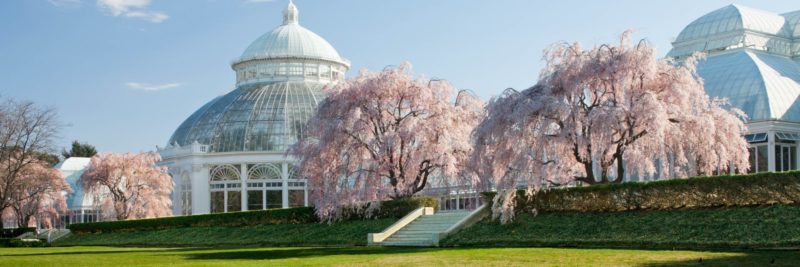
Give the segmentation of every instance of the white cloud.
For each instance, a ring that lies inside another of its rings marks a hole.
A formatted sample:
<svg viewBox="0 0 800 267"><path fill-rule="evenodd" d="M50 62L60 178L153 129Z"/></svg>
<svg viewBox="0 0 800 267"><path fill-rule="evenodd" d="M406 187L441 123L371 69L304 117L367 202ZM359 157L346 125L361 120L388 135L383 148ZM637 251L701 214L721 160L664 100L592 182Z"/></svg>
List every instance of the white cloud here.
<svg viewBox="0 0 800 267"><path fill-rule="evenodd" d="M81 5L82 4L81 0L48 0L49 3L57 7L77 7Z"/></svg>
<svg viewBox="0 0 800 267"><path fill-rule="evenodd" d="M152 0L97 0L97 5L102 9L110 13L111 15L119 17L136 18L146 20L155 23L159 23L164 21L170 17L166 14L159 11L147 10Z"/></svg>
<svg viewBox="0 0 800 267"><path fill-rule="evenodd" d="M125 84L125 85L131 89L147 91L158 91L175 88L181 86L181 83L175 83L157 84L153 84L134 82L129 82Z"/></svg>

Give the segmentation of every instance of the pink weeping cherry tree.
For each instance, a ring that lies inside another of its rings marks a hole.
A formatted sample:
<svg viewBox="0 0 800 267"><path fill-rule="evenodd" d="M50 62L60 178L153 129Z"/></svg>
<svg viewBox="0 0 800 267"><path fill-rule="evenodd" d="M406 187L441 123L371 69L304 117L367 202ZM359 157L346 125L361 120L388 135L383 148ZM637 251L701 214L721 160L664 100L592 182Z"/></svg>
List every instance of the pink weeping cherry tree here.
<svg viewBox="0 0 800 267"><path fill-rule="evenodd" d="M16 221L17 227L25 227L34 226L39 223L48 228L53 228L55 221L59 219L59 215L64 213L67 209L67 206L64 194L71 192L71 188L61 173L46 162L36 159L31 159L18 173L19 183L14 186L10 207L11 213Z"/></svg>
<svg viewBox="0 0 800 267"><path fill-rule="evenodd" d="M100 154L92 158L88 167L81 177L81 182L86 191L94 195L96 200L95 204L99 206L105 218L120 220L171 216L171 195L173 188L173 182L165 167L155 165L161 159L157 153L149 152L135 154L133 153L120 154L106 153Z"/></svg>
<svg viewBox="0 0 800 267"><path fill-rule="evenodd" d="M498 191L493 212L503 223L512 220L516 188L521 185L527 186L529 196L541 188L580 182L585 184L620 183L628 175L644 178L683 177L725 171L733 166L740 170L749 169L747 143L742 137L746 129L744 125L745 114L734 108L726 109L726 100L712 99L704 92L703 83L696 73L696 56L679 63L669 59L657 59L654 49L644 41L632 45L627 32L622 35L619 45L601 45L586 50L578 44L556 44L544 52L546 64L536 85L520 92L509 90L488 103L486 119L477 126L474 136L476 145L471 161L483 183L493 185Z"/></svg>
<svg viewBox="0 0 800 267"><path fill-rule="evenodd" d="M300 159L298 170L301 175L308 178L309 199L314 205L320 218L331 221L341 217L341 207L363 204L371 201L409 197L422 190L432 182L442 183L459 178L458 172L472 151L470 136L474 127L481 119L484 104L479 98L465 91L458 92L444 80L414 79L410 71L410 64L405 63L396 68L388 68L379 73L363 71L357 76L326 90L327 98L319 104L315 114L308 123L307 135L290 150L290 154Z"/></svg>

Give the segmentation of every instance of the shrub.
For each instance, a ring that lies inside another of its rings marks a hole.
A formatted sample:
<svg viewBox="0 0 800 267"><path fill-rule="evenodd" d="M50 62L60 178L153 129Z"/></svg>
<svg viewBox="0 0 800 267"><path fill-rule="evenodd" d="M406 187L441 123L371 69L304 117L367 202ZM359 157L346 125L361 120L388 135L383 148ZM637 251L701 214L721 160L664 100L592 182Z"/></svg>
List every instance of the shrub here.
<svg viewBox="0 0 800 267"><path fill-rule="evenodd" d="M433 207L434 209L438 209L438 199L433 197L415 197L411 198L402 198L380 202L380 207L375 214L375 217L380 218L394 218L398 219L403 217L415 209L422 207Z"/></svg>
<svg viewBox="0 0 800 267"><path fill-rule="evenodd" d="M24 240L17 238L0 238L0 247L44 247L48 246L47 239L37 239L27 240L29 239Z"/></svg>
<svg viewBox="0 0 800 267"><path fill-rule="evenodd" d="M224 213L158 218L152 219L100 222L76 224L72 224L67 227L74 233L125 231L163 229L189 227L218 226L236 226L270 224L300 224L317 222L313 208L307 207L298 207L300 208L278 209Z"/></svg>
<svg viewBox="0 0 800 267"><path fill-rule="evenodd" d="M0 238L14 238L28 232L35 232L36 228L30 227L27 227L23 228L18 228L4 229L0 229Z"/></svg>
<svg viewBox="0 0 800 267"><path fill-rule="evenodd" d="M532 196L525 196L524 189L517 192L516 212L530 212L535 210L539 212L615 212L637 210L664 210L721 207L747 206L777 204L789 204L800 203L800 171L777 173L763 173L743 175L703 177L646 182L636 182L617 184L607 184L582 187L549 189L540 191ZM495 192L487 192L482 194L489 202L494 196Z"/></svg>
<svg viewBox="0 0 800 267"><path fill-rule="evenodd" d="M438 210L438 199L433 197L408 197L383 201L369 202L365 204L352 206L341 208L342 216L341 215L342 220L373 219L382 219L386 218L397 219L401 218L417 208L424 207L432 207Z"/></svg>

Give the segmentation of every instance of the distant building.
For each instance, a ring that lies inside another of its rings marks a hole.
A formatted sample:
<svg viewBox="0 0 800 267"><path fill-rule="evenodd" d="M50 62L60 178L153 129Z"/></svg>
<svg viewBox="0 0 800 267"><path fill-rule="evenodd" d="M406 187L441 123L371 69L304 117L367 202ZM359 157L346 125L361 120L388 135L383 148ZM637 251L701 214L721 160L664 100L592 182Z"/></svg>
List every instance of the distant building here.
<svg viewBox="0 0 800 267"><path fill-rule="evenodd" d="M200 214L304 206L308 204L305 179L295 176L293 160L285 155L286 149L304 135L305 124L312 115L317 105L325 96L322 91L323 87L334 84L342 80L350 65L327 41L299 24L299 11L291 1L283 13L283 24L256 39L232 65L236 75L236 89L205 104L183 122L172 135L166 147L157 149L163 159L160 165L167 166L174 181L173 213L177 215Z"/></svg>
<svg viewBox="0 0 800 267"><path fill-rule="evenodd" d="M100 213L94 205L94 196L85 192L80 182L80 178L90 163L91 158L77 157L69 157L54 167L61 171L72 190L71 194L65 192L68 211L60 216L60 225L55 225L58 227L63 227L69 224L76 223L94 222L100 220Z"/></svg>
<svg viewBox="0 0 800 267"><path fill-rule="evenodd" d="M706 92L711 96L728 98L733 106L742 110L748 115L748 133L745 137L750 144L750 152L751 172L797 170L800 160L797 147L800 140L800 59L800 11L779 14L738 5L730 5L709 13L697 19L684 28L673 43L673 48L667 56L682 59L696 52L706 52L708 57L697 65L698 74L703 78Z"/></svg>

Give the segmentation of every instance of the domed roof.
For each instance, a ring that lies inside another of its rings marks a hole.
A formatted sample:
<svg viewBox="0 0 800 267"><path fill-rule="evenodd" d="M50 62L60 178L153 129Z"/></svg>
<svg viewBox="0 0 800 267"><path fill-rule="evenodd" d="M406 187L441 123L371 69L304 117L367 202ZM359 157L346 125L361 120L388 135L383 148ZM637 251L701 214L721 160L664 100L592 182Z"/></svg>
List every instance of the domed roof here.
<svg viewBox="0 0 800 267"><path fill-rule="evenodd" d="M750 121L777 120L800 122L800 78L800 65L789 58L762 52L743 50L736 50L729 52L712 55L698 63L697 71L704 81L704 87L707 94L713 97L728 98L732 106L739 108L747 114Z"/></svg>
<svg viewBox="0 0 800 267"><path fill-rule="evenodd" d="M313 114L317 105L324 97L323 87L339 82L348 66L332 46L320 37L297 24L298 12L291 0L283 14L284 24L257 39L245 52L242 59L233 66L238 75L236 89L207 103L186 119L175 131L168 142L168 148L191 146L197 144L207 146L203 152L283 152L303 136L306 122Z"/></svg>
<svg viewBox="0 0 800 267"><path fill-rule="evenodd" d="M284 82L244 85L223 96L217 97L199 109L182 123L170 138L168 145L186 146L195 142L210 146L208 152L274 151L283 152L290 145L296 142L303 134L305 124L313 113L318 103L324 96L322 90L326 83L308 82Z"/></svg>
<svg viewBox="0 0 800 267"><path fill-rule="evenodd" d="M794 38L800 38L800 11L795 11L793 12L787 13L781 15L786 18L787 22L786 21L788 31L793 37Z"/></svg>
<svg viewBox="0 0 800 267"><path fill-rule="evenodd" d="M284 11L284 20L282 25L264 34L250 44L241 56L238 62L254 59L287 58L301 58L320 59L332 61L350 66L346 60L341 57L331 44L321 37L313 32L299 25L299 12L294 4L290 1L289 5Z"/></svg>
<svg viewBox="0 0 800 267"><path fill-rule="evenodd" d="M55 169L59 170L64 176L72 191L66 195L66 201L69 209L79 209L93 206L93 196L85 191L80 181L81 176L90 163L91 158L81 157L71 157L62 161L55 166Z"/></svg>
<svg viewBox="0 0 800 267"><path fill-rule="evenodd" d="M697 19L684 28L674 42L683 42L701 38L705 38L714 35L746 30L773 35L788 37L788 33L784 28L785 22L785 18L777 14L761 10L734 4L713 11Z"/></svg>

